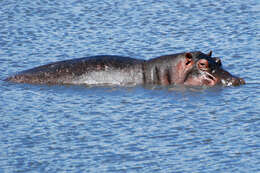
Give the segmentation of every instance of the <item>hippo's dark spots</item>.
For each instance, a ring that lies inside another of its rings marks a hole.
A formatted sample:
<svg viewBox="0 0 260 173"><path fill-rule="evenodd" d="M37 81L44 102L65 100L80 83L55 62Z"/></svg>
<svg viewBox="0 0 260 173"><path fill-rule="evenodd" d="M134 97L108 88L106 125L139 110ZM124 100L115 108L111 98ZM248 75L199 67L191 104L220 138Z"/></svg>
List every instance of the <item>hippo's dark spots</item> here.
<svg viewBox="0 0 260 173"><path fill-rule="evenodd" d="M155 74L157 83L159 84L161 80L160 76L160 72L158 67L156 65L155 70Z"/></svg>
<svg viewBox="0 0 260 173"><path fill-rule="evenodd" d="M171 74L169 69L166 69L165 74L166 78L168 82L168 84L171 84L172 83L171 78Z"/></svg>

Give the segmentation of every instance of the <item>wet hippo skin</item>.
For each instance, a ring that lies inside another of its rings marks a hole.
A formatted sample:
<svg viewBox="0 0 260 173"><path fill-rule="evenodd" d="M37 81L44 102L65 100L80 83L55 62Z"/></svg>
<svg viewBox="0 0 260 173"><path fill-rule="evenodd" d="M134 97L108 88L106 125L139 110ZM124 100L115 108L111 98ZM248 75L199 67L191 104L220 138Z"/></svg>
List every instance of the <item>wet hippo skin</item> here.
<svg viewBox="0 0 260 173"><path fill-rule="evenodd" d="M235 77L223 69L220 58L215 57L211 57L212 52L206 54L198 51L196 52L191 52L168 55L158 57L148 60L143 60L127 57L107 55L88 57L77 59L68 60L56 62L23 71L13 76L7 78L4 80L19 83L42 84L73 84L78 85L82 84L89 85L120 85L124 86L131 85L147 84L164 85L174 85L201 86L208 86L223 85L225 86L245 84L245 81L241 78Z"/></svg>

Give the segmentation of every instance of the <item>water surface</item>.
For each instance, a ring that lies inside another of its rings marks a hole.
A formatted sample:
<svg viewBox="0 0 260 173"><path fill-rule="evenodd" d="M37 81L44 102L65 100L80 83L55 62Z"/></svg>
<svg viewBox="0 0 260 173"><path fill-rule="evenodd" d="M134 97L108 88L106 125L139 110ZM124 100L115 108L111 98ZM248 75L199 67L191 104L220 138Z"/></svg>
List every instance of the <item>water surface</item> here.
<svg viewBox="0 0 260 173"><path fill-rule="evenodd" d="M54 86L15 84L0 81L0 172L151 172L260 172L260 86L260 55L259 46L260 6L258 0L214 1L207 0L197 1L158 1L152 0L114 1L76 0L58 1L38 0L32 1L26 0L16 1L0 1L0 80L19 71L60 60L105 54L128 56L143 59L147 59L167 54L198 50L206 53L213 49L213 55L221 57L225 69L245 79L248 84L237 87L192 88L174 87L165 88L151 87L96 87L74 86Z"/></svg>

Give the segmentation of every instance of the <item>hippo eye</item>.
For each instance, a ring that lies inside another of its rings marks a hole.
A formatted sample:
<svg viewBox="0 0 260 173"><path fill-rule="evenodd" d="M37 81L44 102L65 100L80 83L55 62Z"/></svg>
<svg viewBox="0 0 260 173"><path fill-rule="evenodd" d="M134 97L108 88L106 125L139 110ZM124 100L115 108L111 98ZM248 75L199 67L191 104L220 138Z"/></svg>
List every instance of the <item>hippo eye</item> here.
<svg viewBox="0 0 260 173"><path fill-rule="evenodd" d="M206 68L206 64L204 63L200 63L200 67L205 68Z"/></svg>
<svg viewBox="0 0 260 173"><path fill-rule="evenodd" d="M203 70L208 70L209 64L207 60L203 59L201 59L200 61L199 59L198 66L199 69L205 71Z"/></svg>

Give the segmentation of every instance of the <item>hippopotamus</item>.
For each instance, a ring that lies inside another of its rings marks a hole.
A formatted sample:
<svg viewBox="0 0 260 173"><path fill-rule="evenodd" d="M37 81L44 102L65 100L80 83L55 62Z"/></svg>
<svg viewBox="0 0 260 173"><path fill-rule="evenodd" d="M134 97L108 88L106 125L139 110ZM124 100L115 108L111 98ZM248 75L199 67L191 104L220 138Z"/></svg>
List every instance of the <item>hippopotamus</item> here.
<svg viewBox="0 0 260 173"><path fill-rule="evenodd" d="M232 75L227 71L223 69L220 58L216 57L212 57L212 50L207 54L198 51L194 51L161 56L147 60L135 59L136 58L110 55L104 55L80 58L56 62L23 71L4 80L18 83L41 84L52 84L94 85L118 85L122 86L135 85L143 85L147 84L168 86L166 85L204 86L208 86L210 87L218 85L229 86L233 85L234 86L245 84L245 81L241 78Z"/></svg>

